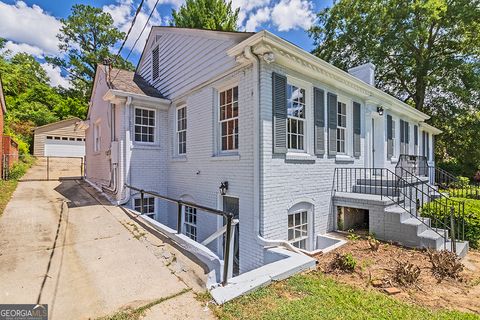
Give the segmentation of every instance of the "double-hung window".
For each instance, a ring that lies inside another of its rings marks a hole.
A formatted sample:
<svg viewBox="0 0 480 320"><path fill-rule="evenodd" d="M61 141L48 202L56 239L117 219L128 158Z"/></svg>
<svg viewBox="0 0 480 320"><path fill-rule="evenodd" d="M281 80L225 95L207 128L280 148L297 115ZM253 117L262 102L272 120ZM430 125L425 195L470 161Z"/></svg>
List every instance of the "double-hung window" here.
<svg viewBox="0 0 480 320"><path fill-rule="evenodd" d="M184 225L185 235L192 239L192 240L197 241L197 209L189 206L185 206L184 209Z"/></svg>
<svg viewBox="0 0 480 320"><path fill-rule="evenodd" d="M238 150L238 136L239 132L238 127L238 86L219 92L219 114L220 136L220 151L233 151Z"/></svg>
<svg viewBox="0 0 480 320"><path fill-rule="evenodd" d="M346 146L347 118L347 111L346 104L342 102L338 102L337 105L337 153L341 154L345 154L346 152Z"/></svg>
<svg viewBox="0 0 480 320"><path fill-rule="evenodd" d="M176 119L176 125L177 147L177 151L178 155L185 155L186 153L187 141L186 143L187 131L187 109L186 105L181 107L177 108Z"/></svg>
<svg viewBox="0 0 480 320"><path fill-rule="evenodd" d="M100 150L100 140L101 142L100 135L100 123L98 122L96 123L94 123L93 129L94 151L95 152L99 152ZM61 139L59 137L55 137L56 141L57 140Z"/></svg>
<svg viewBox="0 0 480 320"><path fill-rule="evenodd" d="M307 221L308 211L301 211L299 212L292 213L288 215L288 241L294 246L298 248L306 250L307 249L308 233L308 219Z"/></svg>
<svg viewBox="0 0 480 320"><path fill-rule="evenodd" d="M144 201L143 205L144 211L142 212L151 218L154 218L155 210L155 198L153 197L144 197ZM134 210L141 212L141 199L139 198L135 198L134 201Z"/></svg>
<svg viewBox="0 0 480 320"><path fill-rule="evenodd" d="M152 143L154 142L155 128L155 112L154 110L135 107L135 126L134 130L135 130L134 138L136 142L143 142Z"/></svg>
<svg viewBox="0 0 480 320"><path fill-rule="evenodd" d="M305 113L306 109L305 96L305 89L287 83L287 142L289 150L298 151L305 151Z"/></svg>

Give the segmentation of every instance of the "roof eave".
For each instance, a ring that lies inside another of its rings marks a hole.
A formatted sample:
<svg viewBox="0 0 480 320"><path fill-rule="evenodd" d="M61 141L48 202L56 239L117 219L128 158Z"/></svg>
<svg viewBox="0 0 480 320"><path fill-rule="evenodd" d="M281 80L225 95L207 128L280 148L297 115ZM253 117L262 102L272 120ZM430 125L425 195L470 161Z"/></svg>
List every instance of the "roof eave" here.
<svg viewBox="0 0 480 320"><path fill-rule="evenodd" d="M289 42L265 30L263 30L246 39L228 50L227 54L231 56L237 56L243 53L246 47L251 47L256 46L262 43L267 44L304 61L316 67L334 74L339 80L339 82L349 82L360 88L367 93L374 99L385 103L389 103L398 108L398 111L402 112L419 121L424 121L430 118L428 115L416 109L377 88L362 81L346 72L311 54Z"/></svg>
<svg viewBox="0 0 480 320"><path fill-rule="evenodd" d="M171 102L170 100L163 98L154 97L125 91L121 90L113 89L109 89L102 98L106 101L113 101L120 98L121 99L130 97L135 100L141 102L151 104L159 104L169 106Z"/></svg>

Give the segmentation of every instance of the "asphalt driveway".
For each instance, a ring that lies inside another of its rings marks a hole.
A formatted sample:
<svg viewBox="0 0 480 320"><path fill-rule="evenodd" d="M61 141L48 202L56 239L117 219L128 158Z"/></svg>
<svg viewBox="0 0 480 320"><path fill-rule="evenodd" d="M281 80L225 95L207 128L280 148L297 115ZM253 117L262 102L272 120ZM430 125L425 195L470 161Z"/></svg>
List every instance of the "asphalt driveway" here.
<svg viewBox="0 0 480 320"><path fill-rule="evenodd" d="M47 303L49 308L49 319L86 319L109 315L127 307L135 308L163 298L169 298L147 311L146 317L153 319L209 319L213 317L206 307L196 300L189 281L181 278L188 275L188 265L177 267L180 271L172 270L172 260L183 260L169 250L168 246L146 232L131 219L122 209L107 203L94 189L84 182L69 180L65 181L36 181L20 182L9 204L0 219L0 303ZM175 255L180 259L171 259Z"/></svg>

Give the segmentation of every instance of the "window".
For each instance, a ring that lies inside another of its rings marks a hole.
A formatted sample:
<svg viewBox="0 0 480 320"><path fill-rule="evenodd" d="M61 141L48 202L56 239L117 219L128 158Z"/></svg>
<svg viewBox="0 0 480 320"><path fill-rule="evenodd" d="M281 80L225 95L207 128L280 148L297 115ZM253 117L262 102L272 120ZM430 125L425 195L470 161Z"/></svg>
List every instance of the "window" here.
<svg viewBox="0 0 480 320"><path fill-rule="evenodd" d="M145 142L154 143L155 116L155 111L153 110L139 108L135 108L135 141L140 142Z"/></svg>
<svg viewBox="0 0 480 320"><path fill-rule="evenodd" d="M70 136L69 141L75 141L75 138L71 137Z"/></svg>
<svg viewBox="0 0 480 320"><path fill-rule="evenodd" d="M83 141L83 139L81 138L76 138L76 141Z"/></svg>
<svg viewBox="0 0 480 320"><path fill-rule="evenodd" d="M299 151L304 151L305 149L304 145L305 119L305 89L297 87L293 85L287 84L287 113L288 117L287 122L287 139L288 149Z"/></svg>
<svg viewBox="0 0 480 320"><path fill-rule="evenodd" d="M221 151L227 151L238 150L238 88L237 86L226 90L219 93L220 102L219 105L219 115L221 144Z"/></svg>
<svg viewBox="0 0 480 320"><path fill-rule="evenodd" d="M294 246L298 248L306 250L307 249L308 229L307 215L308 215L307 211L302 211L294 213L288 215L288 241Z"/></svg>
<svg viewBox="0 0 480 320"><path fill-rule="evenodd" d="M343 154L346 153L346 137L347 117L346 104L341 102L338 102L337 107L337 153Z"/></svg>
<svg viewBox="0 0 480 320"><path fill-rule="evenodd" d="M54 137L54 140L60 140L62 138L58 137Z"/></svg>
<svg viewBox="0 0 480 320"><path fill-rule="evenodd" d="M144 197L144 212L142 212L151 218L154 219L155 209L155 198L153 197ZM141 198L135 198L134 201L134 210L141 212Z"/></svg>
<svg viewBox="0 0 480 320"><path fill-rule="evenodd" d="M100 131L100 122L99 124L98 122L94 124L93 132L94 138L94 152L99 152L100 150L100 143L101 139L100 136L101 132Z"/></svg>
<svg viewBox="0 0 480 320"><path fill-rule="evenodd" d="M68 140L68 137L62 137L62 140Z"/></svg>
<svg viewBox="0 0 480 320"><path fill-rule="evenodd" d="M393 119L392 121L392 134L391 132L392 140L393 149L392 152L392 157L395 157L396 153L396 143L397 145L396 138L396 123Z"/></svg>
<svg viewBox="0 0 480 320"><path fill-rule="evenodd" d="M186 106L184 106L177 109L177 123L176 127L177 133L177 153L180 155L186 154L186 145L187 123L187 110Z"/></svg>
<svg viewBox="0 0 480 320"><path fill-rule="evenodd" d="M47 140L51 140L54 138L51 136L47 136L46 138Z"/></svg>
<svg viewBox="0 0 480 320"><path fill-rule="evenodd" d="M185 235L192 239L192 240L197 241L197 213L196 208L185 206L184 209L184 217Z"/></svg>
<svg viewBox="0 0 480 320"><path fill-rule="evenodd" d="M156 80L159 76L159 46L157 45L152 51L152 76L153 80Z"/></svg>

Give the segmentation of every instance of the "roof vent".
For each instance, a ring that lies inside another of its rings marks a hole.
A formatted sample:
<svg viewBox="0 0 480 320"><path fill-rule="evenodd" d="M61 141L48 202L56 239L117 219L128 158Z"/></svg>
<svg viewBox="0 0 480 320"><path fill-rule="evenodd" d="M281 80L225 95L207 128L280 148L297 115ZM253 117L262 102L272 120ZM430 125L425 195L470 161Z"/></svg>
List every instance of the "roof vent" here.
<svg viewBox="0 0 480 320"><path fill-rule="evenodd" d="M366 83L370 85L375 86L375 72L376 66L373 64L369 62L369 63L364 64L348 69L348 73Z"/></svg>

